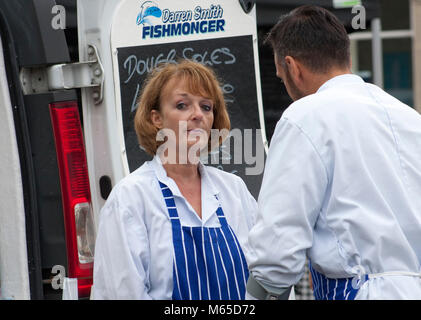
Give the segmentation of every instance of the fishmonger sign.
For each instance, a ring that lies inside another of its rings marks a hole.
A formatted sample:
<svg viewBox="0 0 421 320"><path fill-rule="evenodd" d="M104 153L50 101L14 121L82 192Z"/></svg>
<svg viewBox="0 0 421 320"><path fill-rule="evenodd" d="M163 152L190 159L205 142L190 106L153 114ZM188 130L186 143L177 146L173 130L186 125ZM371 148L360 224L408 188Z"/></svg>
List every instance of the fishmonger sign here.
<svg viewBox="0 0 421 320"><path fill-rule="evenodd" d="M137 17L137 24L143 26L142 31L142 39L151 38L169 37L194 34L201 34L219 32L223 32L225 24L224 11L221 5L215 5L211 4L209 8L203 8L199 5L195 6L193 10L181 10L173 11L167 8L161 10L155 2L145 1L141 6L141 11ZM157 24L153 25L153 18L158 18Z"/></svg>

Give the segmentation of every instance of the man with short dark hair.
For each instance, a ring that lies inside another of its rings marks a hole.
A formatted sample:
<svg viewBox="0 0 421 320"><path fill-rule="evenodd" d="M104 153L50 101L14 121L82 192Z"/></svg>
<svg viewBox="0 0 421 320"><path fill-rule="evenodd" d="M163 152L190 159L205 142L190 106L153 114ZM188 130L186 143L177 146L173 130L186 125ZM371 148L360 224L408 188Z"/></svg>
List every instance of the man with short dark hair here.
<svg viewBox="0 0 421 320"><path fill-rule="evenodd" d="M250 275L247 289L249 298L288 299L289 289L298 282L303 275L306 256L309 260L315 299L421 299L421 116L415 111L375 86L367 83L350 71L349 38L343 26L333 14L323 8L312 6L302 6L283 17L271 30L266 41L272 45L278 77L282 79L294 103L284 112L276 127L271 142L259 199L259 214L249 237L251 249L247 256L250 270Z"/></svg>

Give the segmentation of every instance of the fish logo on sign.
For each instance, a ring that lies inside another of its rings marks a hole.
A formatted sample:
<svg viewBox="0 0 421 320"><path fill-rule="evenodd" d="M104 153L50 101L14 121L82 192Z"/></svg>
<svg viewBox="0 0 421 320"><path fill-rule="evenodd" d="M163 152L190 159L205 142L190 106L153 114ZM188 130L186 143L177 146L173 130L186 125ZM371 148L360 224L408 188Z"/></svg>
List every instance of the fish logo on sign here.
<svg viewBox="0 0 421 320"><path fill-rule="evenodd" d="M156 3L152 1L144 1L141 6L141 10L137 17L136 22L137 25L144 25L149 24L147 25L152 25L152 22L150 21L151 17L153 17L160 18L162 15L162 11L158 7Z"/></svg>

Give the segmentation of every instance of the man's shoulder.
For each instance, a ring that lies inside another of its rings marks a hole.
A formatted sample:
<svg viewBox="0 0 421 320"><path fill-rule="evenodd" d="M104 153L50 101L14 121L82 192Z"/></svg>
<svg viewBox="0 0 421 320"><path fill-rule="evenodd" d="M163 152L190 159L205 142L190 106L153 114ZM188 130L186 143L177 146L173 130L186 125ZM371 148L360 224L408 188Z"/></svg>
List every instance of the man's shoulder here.
<svg viewBox="0 0 421 320"><path fill-rule="evenodd" d="M309 117L312 118L321 116L323 111L332 99L331 95L324 92L318 92L313 94L306 96L292 103L283 113L283 117L288 119L294 122L298 122Z"/></svg>
<svg viewBox="0 0 421 320"><path fill-rule="evenodd" d="M364 100L368 92L364 92L365 82L361 85L360 83L358 88L354 87L352 88L343 86L328 88L302 98L294 102L284 112L283 117L284 117L293 122L298 124L304 121L305 122L308 120L314 123L318 119L324 122L332 120L338 120L337 114L352 116L350 114L359 112L358 105L362 105L361 101Z"/></svg>

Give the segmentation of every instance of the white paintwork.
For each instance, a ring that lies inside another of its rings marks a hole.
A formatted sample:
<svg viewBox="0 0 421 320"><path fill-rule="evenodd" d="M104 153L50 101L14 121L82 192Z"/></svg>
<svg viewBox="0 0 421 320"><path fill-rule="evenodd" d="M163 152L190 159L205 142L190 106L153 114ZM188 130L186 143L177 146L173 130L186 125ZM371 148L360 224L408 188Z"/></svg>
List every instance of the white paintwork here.
<svg viewBox="0 0 421 320"><path fill-rule="evenodd" d="M105 202L101 197L99 183L101 176L106 175L110 177L113 185L125 176L121 155L125 152L120 146L115 107L115 95L112 74L112 59L110 45L111 22L116 6L122 1L116 0L77 0L79 43L79 53L80 61L88 61L88 44L96 46L103 64L105 80L104 85L104 95L102 103L95 105L92 95L94 89L90 88L82 89L82 101L84 124L84 134L93 209L96 224L97 224L99 211Z"/></svg>
<svg viewBox="0 0 421 320"><path fill-rule="evenodd" d="M25 213L22 184L20 165L13 115L4 63L3 55L0 55L0 156L0 249L0 273L1 299L30 299L30 294L28 270L27 251L25 219ZM0 53L3 53L2 43L0 39Z"/></svg>

